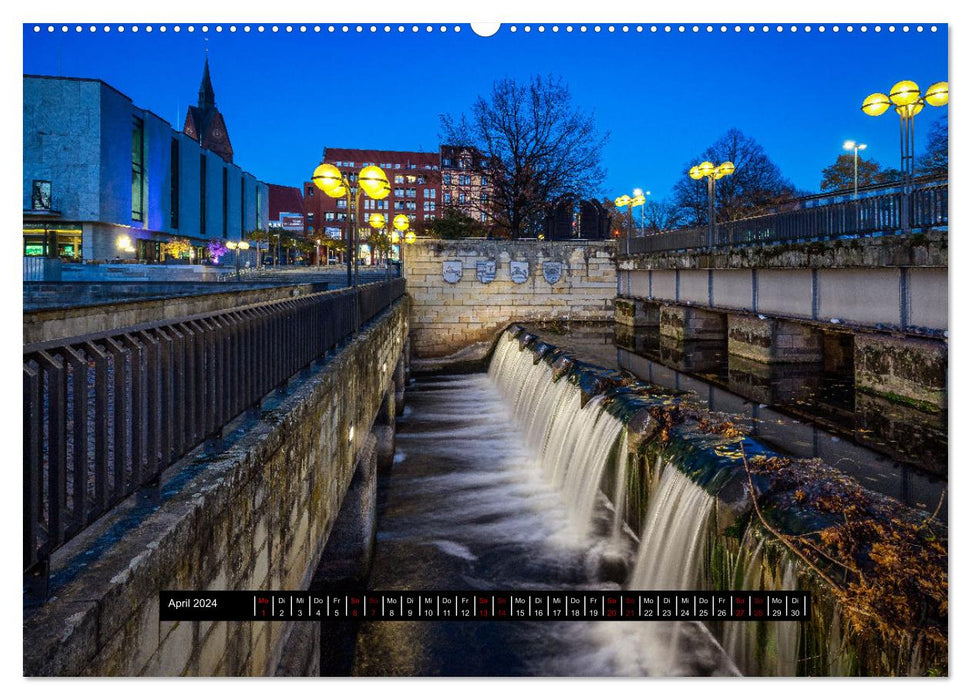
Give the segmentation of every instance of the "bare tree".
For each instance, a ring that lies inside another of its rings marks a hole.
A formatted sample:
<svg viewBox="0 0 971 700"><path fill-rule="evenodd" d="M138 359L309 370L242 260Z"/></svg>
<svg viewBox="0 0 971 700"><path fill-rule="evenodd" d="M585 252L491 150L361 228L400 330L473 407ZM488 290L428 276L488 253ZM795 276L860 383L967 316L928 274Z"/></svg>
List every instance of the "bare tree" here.
<svg viewBox="0 0 971 700"><path fill-rule="evenodd" d="M535 236L541 231L545 206L566 193L591 193L603 180L605 172L601 164L602 150L609 136L598 134L592 114L583 113L573 105L568 88L559 78L535 76L525 85L508 78L496 81L489 97L479 97L468 114L455 118L447 114L441 117L443 142L469 146L482 154L489 172L490 195L485 202L475 201L472 205L486 212L498 231L512 237Z"/></svg>
<svg viewBox="0 0 971 700"><path fill-rule="evenodd" d="M761 145L737 129L733 128L684 167L684 177L674 185L673 200L688 225L699 225L707 223L707 184L705 180L692 180L688 175L689 167L704 161L710 161L716 166L725 161L732 161L736 168L733 175L719 179L715 184L716 200L716 215L719 220L734 220L763 213L792 198L796 192L793 184L783 176L778 166L770 160Z"/></svg>
<svg viewBox="0 0 971 700"><path fill-rule="evenodd" d="M917 161L917 175L929 175L946 177L948 173L948 118L945 116L932 123L927 138L927 149Z"/></svg>

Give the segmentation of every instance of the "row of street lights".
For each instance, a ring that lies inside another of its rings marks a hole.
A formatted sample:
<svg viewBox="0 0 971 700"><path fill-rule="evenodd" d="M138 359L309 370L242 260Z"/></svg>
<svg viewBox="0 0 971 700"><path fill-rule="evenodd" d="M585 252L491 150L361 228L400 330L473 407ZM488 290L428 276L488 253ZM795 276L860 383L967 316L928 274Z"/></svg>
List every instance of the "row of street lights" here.
<svg viewBox="0 0 971 700"><path fill-rule="evenodd" d="M359 172L357 180L359 187L353 187L347 176L332 164L322 163L314 171L312 179L315 185L327 195L334 198L346 197L347 207L347 233L346 237L348 277L348 286L356 287L358 278L358 225L360 198L362 191L372 198L378 200L386 198L391 190L390 182L382 169L377 166L366 166ZM389 238L392 244L398 245L399 257L403 269L404 248L403 244L413 244L416 237L414 232L409 230L410 220L405 214L399 214L393 218L393 229L390 233ZM377 230L385 230L387 222L383 214L376 212L370 215L368 222L371 227Z"/></svg>
<svg viewBox="0 0 971 700"><path fill-rule="evenodd" d="M905 80L897 83L891 88L889 94L873 93L864 100L862 110L869 116L881 116L892 104L900 117L901 131L900 141L901 149L902 196L900 216L900 226L903 230L909 227L909 210L908 197L911 191L914 174L914 117L921 112L925 104L937 107L949 104L949 87L946 80L933 84L922 95L918 85L912 81ZM707 179L708 201L708 246L714 245L715 221L715 181L734 173L736 167L730 160L716 166L711 162L705 161L691 168L688 174L694 180ZM633 197L625 194L614 200L618 208L628 207L628 239L632 228L632 207L642 205L642 230L644 197L640 189L635 189ZM842 148L854 151L854 201L858 196L858 177L859 151L866 149L868 145L847 139Z"/></svg>
<svg viewBox="0 0 971 700"><path fill-rule="evenodd" d="M881 93L874 93L866 97L861 108L865 114L876 117L885 113L892 104L900 119L901 172L902 176L900 220L900 229L909 229L909 196L912 189L915 159L914 146L914 117L922 111L925 103L938 108L949 103L949 87L946 81L934 83L922 94L916 82L908 80L897 82L891 89L889 95Z"/></svg>

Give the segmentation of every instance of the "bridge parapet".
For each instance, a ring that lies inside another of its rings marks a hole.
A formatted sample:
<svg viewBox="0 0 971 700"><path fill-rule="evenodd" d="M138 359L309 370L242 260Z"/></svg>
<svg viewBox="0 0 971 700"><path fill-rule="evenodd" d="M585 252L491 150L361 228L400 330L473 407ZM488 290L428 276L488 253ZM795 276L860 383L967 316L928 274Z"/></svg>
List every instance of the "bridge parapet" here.
<svg viewBox="0 0 971 700"><path fill-rule="evenodd" d="M295 380L286 395L280 395L256 417L235 422L222 445L199 447L161 475L157 504L132 496L99 522L54 553L52 563L56 597L25 616L25 675L248 675L273 676L293 626L307 623L159 622L159 590L205 590L306 590L311 582L363 453L373 455L372 424L389 406L406 343L408 324L408 301L401 298L352 339L324 365Z"/></svg>

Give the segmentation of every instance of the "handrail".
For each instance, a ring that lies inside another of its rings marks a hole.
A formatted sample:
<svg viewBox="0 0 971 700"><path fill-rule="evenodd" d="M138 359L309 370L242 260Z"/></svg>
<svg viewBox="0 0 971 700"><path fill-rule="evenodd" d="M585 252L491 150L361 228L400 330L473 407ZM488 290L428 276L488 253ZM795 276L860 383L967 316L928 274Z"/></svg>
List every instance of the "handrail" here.
<svg viewBox="0 0 971 700"><path fill-rule="evenodd" d="M731 247L861 236L900 231L901 193L893 192L822 205L817 205L716 224L713 247ZM708 230L706 225L641 237L624 237L618 242L621 255L708 248ZM908 230L946 226L948 221L948 185L944 183L916 188L905 199L909 209Z"/></svg>
<svg viewBox="0 0 971 700"><path fill-rule="evenodd" d="M217 437L224 426L311 363L325 355L405 294L405 281L400 278L351 288L322 292L124 328L24 347L23 361L24 571L45 576L50 555L128 496L157 481L163 470L211 437Z"/></svg>

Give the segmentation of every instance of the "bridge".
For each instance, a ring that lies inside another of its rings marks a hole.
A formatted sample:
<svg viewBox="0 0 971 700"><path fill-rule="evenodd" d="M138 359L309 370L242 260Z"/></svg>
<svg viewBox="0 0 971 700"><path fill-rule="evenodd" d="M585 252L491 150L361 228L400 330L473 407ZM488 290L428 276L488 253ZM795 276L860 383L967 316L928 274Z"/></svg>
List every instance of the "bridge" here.
<svg viewBox="0 0 971 700"><path fill-rule="evenodd" d="M842 338L851 343L855 357L858 388L942 410L946 405L947 271L947 185L931 184L910 193L910 228L900 230L900 194L885 194L717 224L713 244L707 243L707 229L691 229L638 238L626 238L619 241L616 322L632 327L656 326L671 340L726 340L730 354L764 363L822 362L826 344Z"/></svg>
<svg viewBox="0 0 971 700"><path fill-rule="evenodd" d="M96 286L96 282L32 283L25 311L23 369L24 473L25 674L30 675L261 675L314 673L320 640L295 623L159 622L158 590L302 590L336 581L365 581L374 545L377 472L392 467L396 416L401 414L409 373L482 370L511 322L571 323L616 320L620 332L655 328L662 344L719 343L732 355L763 366L850 360L858 389L926 411L946 407L947 311L947 188L933 185L912 196L911 228L899 231L899 201L889 194L816 206L718 225L713 242L702 229L609 241L420 241L406 251L404 279L369 278L359 287L334 289L331 280L297 276L254 278L243 283ZM537 363L551 348L519 330L519 348L531 347ZM631 434L646 442L655 435L631 422Z"/></svg>

